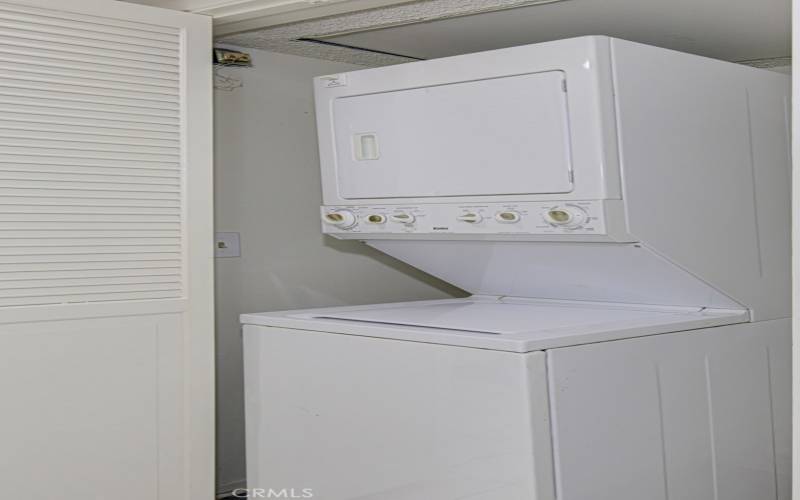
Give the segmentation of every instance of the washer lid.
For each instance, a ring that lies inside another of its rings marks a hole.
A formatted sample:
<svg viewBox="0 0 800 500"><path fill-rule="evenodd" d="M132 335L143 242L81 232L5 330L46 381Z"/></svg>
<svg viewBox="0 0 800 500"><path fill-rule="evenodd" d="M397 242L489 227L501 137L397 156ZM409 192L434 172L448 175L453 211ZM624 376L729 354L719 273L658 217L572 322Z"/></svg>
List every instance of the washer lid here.
<svg viewBox="0 0 800 500"><path fill-rule="evenodd" d="M660 311L644 308L639 309L554 305L506 302L488 302L468 300L454 303L435 303L416 305L412 303L405 307L377 307L361 310L315 315L314 318L420 327L503 335L567 328L574 329L602 325L611 328L615 325L645 319L656 322L674 318L676 312L672 310Z"/></svg>
<svg viewBox="0 0 800 500"><path fill-rule="evenodd" d="M241 315L241 323L295 330L305 330L390 339L519 352L523 352L717 326L749 321L748 311L682 307L666 307L638 305L475 296L467 299L456 299L249 314Z"/></svg>

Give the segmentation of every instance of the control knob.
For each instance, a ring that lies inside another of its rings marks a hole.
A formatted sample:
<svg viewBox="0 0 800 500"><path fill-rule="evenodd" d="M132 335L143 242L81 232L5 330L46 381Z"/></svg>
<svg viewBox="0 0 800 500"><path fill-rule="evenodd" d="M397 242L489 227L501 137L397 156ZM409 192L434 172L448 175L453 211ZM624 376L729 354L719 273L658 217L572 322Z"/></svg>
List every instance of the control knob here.
<svg viewBox="0 0 800 500"><path fill-rule="evenodd" d="M569 229L574 229L582 227L588 217L586 213L581 209L577 207L560 207L556 206L546 210L543 215L544 220L551 225L557 227L563 227Z"/></svg>
<svg viewBox="0 0 800 500"><path fill-rule="evenodd" d="M347 229L356 225L357 221L355 214L347 210L337 210L332 212L329 212L323 215L323 222L342 229Z"/></svg>
<svg viewBox="0 0 800 500"><path fill-rule="evenodd" d="M458 220L465 222L474 224L481 222L483 218L480 214L474 213L465 213L458 217Z"/></svg>
<svg viewBox="0 0 800 500"><path fill-rule="evenodd" d="M495 214L495 220L501 223L518 223L521 219L521 215L518 211L509 210L507 211L502 211Z"/></svg>
<svg viewBox="0 0 800 500"><path fill-rule="evenodd" d="M406 224L413 224L415 221L415 217L413 214L405 212L400 212L392 215L389 218L392 222Z"/></svg>
<svg viewBox="0 0 800 500"><path fill-rule="evenodd" d="M371 224L383 224L385 223L387 219L385 215L379 214L371 214L366 217L366 221Z"/></svg>

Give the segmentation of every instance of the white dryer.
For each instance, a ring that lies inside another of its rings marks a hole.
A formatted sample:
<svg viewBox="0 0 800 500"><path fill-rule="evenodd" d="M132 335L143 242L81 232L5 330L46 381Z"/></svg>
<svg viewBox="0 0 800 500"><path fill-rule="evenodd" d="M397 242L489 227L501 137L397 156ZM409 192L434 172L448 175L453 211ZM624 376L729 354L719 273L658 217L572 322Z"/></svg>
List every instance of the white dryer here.
<svg viewBox="0 0 800 500"><path fill-rule="evenodd" d="M470 298L243 315L249 488L304 491L324 500L549 500L790 499L790 366L788 78L781 74L604 37L581 38L321 77L315 82L324 203L321 212L324 232L338 238L359 240L474 294Z"/></svg>

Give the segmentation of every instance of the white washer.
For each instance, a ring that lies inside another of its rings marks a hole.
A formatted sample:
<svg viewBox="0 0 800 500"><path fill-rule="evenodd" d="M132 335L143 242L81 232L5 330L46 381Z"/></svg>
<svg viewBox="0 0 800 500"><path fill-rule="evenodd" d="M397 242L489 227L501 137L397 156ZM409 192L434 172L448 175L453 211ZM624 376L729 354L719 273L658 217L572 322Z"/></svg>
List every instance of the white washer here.
<svg viewBox="0 0 800 500"><path fill-rule="evenodd" d="M789 138L786 119L790 80L784 75L605 37L581 38L322 77L315 82L324 207L320 209L323 231L336 238L359 240L474 294L460 299L242 315L245 347L248 486L255 489L292 490L326 500L549 500L790 499Z"/></svg>
<svg viewBox="0 0 800 500"><path fill-rule="evenodd" d="M724 488L729 499L788 498L788 491L790 371L788 320L749 323L747 312L658 308L475 297L466 299L244 315L249 484L277 488L312 488L315 498L389 500L445 499L548 500L559 498L604 500L666 498L667 489L676 498L713 498L713 487Z"/></svg>

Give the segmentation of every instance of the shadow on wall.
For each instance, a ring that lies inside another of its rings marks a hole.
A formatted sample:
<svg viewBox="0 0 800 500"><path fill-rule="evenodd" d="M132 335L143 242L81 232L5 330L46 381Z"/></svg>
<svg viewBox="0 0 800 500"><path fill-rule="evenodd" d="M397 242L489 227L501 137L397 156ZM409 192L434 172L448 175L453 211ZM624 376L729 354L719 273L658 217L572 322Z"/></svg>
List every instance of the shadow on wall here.
<svg viewBox="0 0 800 500"><path fill-rule="evenodd" d="M437 278L427 273L377 250L363 243L351 240L342 240L328 236L324 236L323 246L339 252L364 255L386 266L429 285L446 294L459 298L469 296L470 293Z"/></svg>

